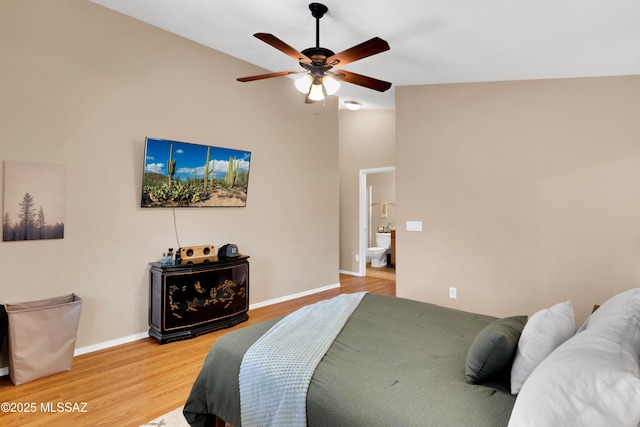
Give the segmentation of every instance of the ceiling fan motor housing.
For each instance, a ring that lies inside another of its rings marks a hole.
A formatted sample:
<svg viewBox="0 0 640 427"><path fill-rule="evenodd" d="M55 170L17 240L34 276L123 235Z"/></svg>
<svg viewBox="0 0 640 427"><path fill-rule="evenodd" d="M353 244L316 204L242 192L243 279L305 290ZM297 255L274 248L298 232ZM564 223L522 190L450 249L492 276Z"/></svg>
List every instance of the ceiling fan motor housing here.
<svg viewBox="0 0 640 427"><path fill-rule="evenodd" d="M311 11L313 17L319 19L323 17L326 12L328 12L328 8L324 5L319 3L312 3L308 6Z"/></svg>
<svg viewBox="0 0 640 427"><path fill-rule="evenodd" d="M332 50L320 47L312 47L304 50L300 52L313 61L311 64L300 62L300 65L304 68L308 70L315 66L324 66L326 63L326 59L334 55L334 53Z"/></svg>

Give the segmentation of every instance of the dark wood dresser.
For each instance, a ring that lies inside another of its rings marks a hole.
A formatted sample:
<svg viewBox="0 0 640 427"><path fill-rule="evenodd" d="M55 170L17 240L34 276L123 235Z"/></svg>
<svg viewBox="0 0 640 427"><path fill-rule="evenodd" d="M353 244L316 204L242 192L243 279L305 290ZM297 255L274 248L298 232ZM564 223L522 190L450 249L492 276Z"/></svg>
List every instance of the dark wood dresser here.
<svg viewBox="0 0 640 427"><path fill-rule="evenodd" d="M159 340L160 344L192 338L202 334L229 327L248 320L249 296L249 256L242 255L236 258L216 259L210 262L198 264L164 266L157 262L150 263L150 288L149 335Z"/></svg>

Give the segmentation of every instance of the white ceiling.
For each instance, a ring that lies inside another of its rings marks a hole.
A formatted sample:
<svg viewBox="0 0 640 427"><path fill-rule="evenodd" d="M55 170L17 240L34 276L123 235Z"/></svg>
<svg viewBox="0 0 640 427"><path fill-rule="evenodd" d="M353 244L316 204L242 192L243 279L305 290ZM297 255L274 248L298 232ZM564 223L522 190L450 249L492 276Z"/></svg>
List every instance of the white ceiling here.
<svg viewBox="0 0 640 427"><path fill-rule="evenodd" d="M640 74L640 0L400 0L324 0L329 11L320 21L320 45L337 53L376 36L386 39L392 50L346 65L345 70L392 82L394 86L384 94L344 82L338 93L341 101L357 100L367 109L395 109L395 87L407 85L625 75ZM299 50L315 46L315 21L308 7L309 0L91 0L96 3L272 71L302 69L290 57L252 36L256 32L270 33ZM260 85L261 81L234 83Z"/></svg>

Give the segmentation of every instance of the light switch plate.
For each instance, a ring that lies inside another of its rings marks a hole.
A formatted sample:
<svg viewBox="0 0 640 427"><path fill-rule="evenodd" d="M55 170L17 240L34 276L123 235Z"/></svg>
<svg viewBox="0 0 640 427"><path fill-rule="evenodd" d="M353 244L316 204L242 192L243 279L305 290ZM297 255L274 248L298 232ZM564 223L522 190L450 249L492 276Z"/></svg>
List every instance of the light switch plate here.
<svg viewBox="0 0 640 427"><path fill-rule="evenodd" d="M406 221L406 230L409 231L422 231L422 221Z"/></svg>

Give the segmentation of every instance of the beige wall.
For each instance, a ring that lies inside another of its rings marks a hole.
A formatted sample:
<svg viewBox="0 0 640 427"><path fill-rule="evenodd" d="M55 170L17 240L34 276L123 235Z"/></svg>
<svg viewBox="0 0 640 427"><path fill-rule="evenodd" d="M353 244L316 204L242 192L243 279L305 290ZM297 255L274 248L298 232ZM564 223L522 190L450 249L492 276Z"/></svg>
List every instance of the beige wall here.
<svg viewBox="0 0 640 427"><path fill-rule="evenodd" d="M0 159L64 164L66 171L66 227L64 240L0 243L0 302L17 302L76 292L85 300L77 346L89 346L147 331L148 264L169 246L177 247L172 210L139 208L144 137L151 136L253 151L248 206L242 209L175 209L179 240L182 246L234 242L251 257L251 303L255 303L338 283L337 269L357 271L354 255L358 252L358 170L396 165L398 232L398 295L495 315L526 314L567 298L573 301L580 322L592 307L617 291L637 286L640 267L640 129L636 124L640 104L640 76L626 77L403 87L397 88L397 111L337 111L336 99L329 99L327 109L304 104L287 78L240 85L234 78L262 72L255 67L93 4L74 0L4 0L0 6ZM423 220L424 232L407 232L402 225L408 220ZM449 285L458 288L458 300L447 299Z"/></svg>
<svg viewBox="0 0 640 427"><path fill-rule="evenodd" d="M640 109L640 76L402 87L397 88L397 189L399 225L410 219L423 221L423 232L407 232L404 227L398 227L397 256L404 261L397 269L397 295L495 315L526 314L567 299L573 302L579 324L584 320L593 306L620 291L640 285L640 127L637 120ZM448 299L448 286L457 286L458 300Z"/></svg>
<svg viewBox="0 0 640 427"><path fill-rule="evenodd" d="M249 83L236 83L235 77L257 74L264 70L83 0L3 0L0 4L0 159L60 164L66 167L65 238L57 240L0 243L0 303L28 301L75 292L84 300L77 347L86 347L148 331L148 262L157 260L167 247L178 247L174 230L174 215L171 209L140 209L140 196L145 136L249 150L252 154L247 208L175 209L175 220L181 246L234 243L250 257L251 278L250 299L251 304L338 284L338 186L338 112L336 98L329 99L326 106L306 105L288 78Z"/></svg>
<svg viewBox="0 0 640 427"><path fill-rule="evenodd" d="M359 252L359 170L395 166L395 110L362 110L358 111L340 110L339 117L339 139L340 185L340 270L353 274L358 272L359 268L354 256Z"/></svg>

